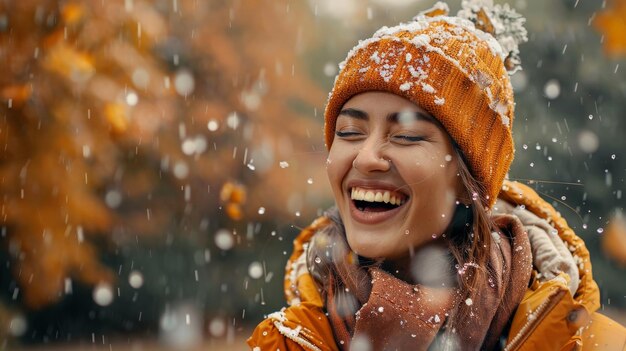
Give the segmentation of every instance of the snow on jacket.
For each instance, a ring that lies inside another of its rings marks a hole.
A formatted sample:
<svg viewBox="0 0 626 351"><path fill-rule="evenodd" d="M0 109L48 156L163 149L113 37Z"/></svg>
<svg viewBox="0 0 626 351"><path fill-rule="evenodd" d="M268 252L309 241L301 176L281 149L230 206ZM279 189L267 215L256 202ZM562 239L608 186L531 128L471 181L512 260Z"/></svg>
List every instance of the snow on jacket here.
<svg viewBox="0 0 626 351"><path fill-rule="evenodd" d="M519 218L528 234L532 249L534 270L527 290L512 319L504 350L626 350L626 328L596 311L600 307L599 289L592 276L589 253L582 239L575 235L562 216L530 188L520 183L506 181L493 212L513 214ZM257 327L247 342L253 350L338 350L330 324L325 313L324 303L316 285L308 271L305 260L307 245L315 233L330 222L322 216L301 232L294 242L294 250L287 264L284 288L288 307L269 315Z"/></svg>

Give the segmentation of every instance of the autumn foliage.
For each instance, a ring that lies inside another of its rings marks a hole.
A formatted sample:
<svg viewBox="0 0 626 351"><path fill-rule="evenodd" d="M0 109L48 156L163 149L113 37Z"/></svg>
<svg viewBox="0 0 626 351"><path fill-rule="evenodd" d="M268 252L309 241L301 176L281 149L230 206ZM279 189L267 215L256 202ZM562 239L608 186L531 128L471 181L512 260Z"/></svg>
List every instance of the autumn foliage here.
<svg viewBox="0 0 626 351"><path fill-rule="evenodd" d="M303 208L318 184L306 179L321 179L319 163L311 162L322 154L319 118L315 119L315 108L322 106L324 95L307 74L301 56L313 40L303 29L309 19L298 3L286 1L24 1L0 2L0 219L2 249L9 253L11 270L19 288L14 295L30 308L39 308L62 298L66 286L76 281L90 285L104 281L113 282L116 274L103 265L93 238L99 234L101 242L121 244L135 241L137 236L161 235L167 228L177 228L179 235L202 219L210 219L214 225L263 216L286 217Z"/></svg>
<svg viewBox="0 0 626 351"><path fill-rule="evenodd" d="M603 36L603 44L605 53L609 56L612 57L626 56L626 0L610 0L607 8L596 16L593 22L595 27L598 29Z"/></svg>

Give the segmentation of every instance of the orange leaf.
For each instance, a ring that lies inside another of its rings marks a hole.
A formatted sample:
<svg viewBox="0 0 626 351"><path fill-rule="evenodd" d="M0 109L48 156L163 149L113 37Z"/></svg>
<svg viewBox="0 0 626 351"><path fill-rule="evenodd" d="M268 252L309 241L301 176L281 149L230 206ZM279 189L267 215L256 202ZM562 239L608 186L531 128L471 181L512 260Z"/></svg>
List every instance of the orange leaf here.
<svg viewBox="0 0 626 351"><path fill-rule="evenodd" d="M72 3L67 3L62 9L62 14L63 22L68 25L73 25L79 22L84 16L84 8L82 4Z"/></svg>
<svg viewBox="0 0 626 351"><path fill-rule="evenodd" d="M595 28L603 34L604 38L604 50L607 55L615 57L619 56L626 55L626 32L626 1L619 2L612 2L613 6L608 8L597 16L593 22Z"/></svg>
<svg viewBox="0 0 626 351"><path fill-rule="evenodd" d="M88 54L80 52L73 48L63 43L59 43L51 48L45 59L44 64L47 69L63 76L67 79L73 82L85 82L96 72L93 64L93 60Z"/></svg>
<svg viewBox="0 0 626 351"><path fill-rule="evenodd" d="M231 202L236 204L240 204L245 203L246 197L246 191L244 186L240 184L236 184L228 180L223 186L220 192L220 198L222 202Z"/></svg>
<svg viewBox="0 0 626 351"><path fill-rule="evenodd" d="M238 220L242 219L243 215L241 208L238 204L234 203L228 203L226 206L226 212L229 218L233 219L234 220Z"/></svg>
<svg viewBox="0 0 626 351"><path fill-rule="evenodd" d="M109 103L105 105L104 113L107 120L111 125L115 133L122 133L128 130L128 115L126 106L118 103Z"/></svg>
<svg viewBox="0 0 626 351"><path fill-rule="evenodd" d="M1 90L0 95L3 100L11 100L14 106L21 106L30 96L32 92L32 88L30 85L22 84L11 85L6 87Z"/></svg>
<svg viewBox="0 0 626 351"><path fill-rule="evenodd" d="M233 190L230 197L230 201L234 203L241 204L245 203L246 197L246 193L245 189L243 185L237 185Z"/></svg>

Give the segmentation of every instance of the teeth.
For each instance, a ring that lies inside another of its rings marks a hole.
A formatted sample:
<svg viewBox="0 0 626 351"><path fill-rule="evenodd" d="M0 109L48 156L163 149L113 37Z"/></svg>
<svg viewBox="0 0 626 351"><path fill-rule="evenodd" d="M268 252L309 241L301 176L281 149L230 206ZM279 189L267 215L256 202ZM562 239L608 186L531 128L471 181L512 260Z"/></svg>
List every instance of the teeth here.
<svg viewBox="0 0 626 351"><path fill-rule="evenodd" d="M399 194L393 194L389 191L382 191L368 190L357 188L351 188L351 199L356 200L371 202L380 202L389 203L393 205L400 205L406 201L403 195Z"/></svg>

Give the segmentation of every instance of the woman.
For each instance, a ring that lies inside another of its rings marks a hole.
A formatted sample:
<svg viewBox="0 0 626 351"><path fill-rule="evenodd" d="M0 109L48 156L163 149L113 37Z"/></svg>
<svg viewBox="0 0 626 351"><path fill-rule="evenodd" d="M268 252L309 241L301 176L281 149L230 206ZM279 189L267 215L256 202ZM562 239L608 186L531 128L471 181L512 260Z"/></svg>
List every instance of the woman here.
<svg viewBox="0 0 626 351"><path fill-rule="evenodd" d="M415 18L413 22L379 30L373 37L359 43L342 64L325 112L325 136L329 154L326 168L337 206L300 233L287 266L285 292L290 307L270 315L256 329L247 343L255 350L327 350L504 349L552 350L596 347L623 349L626 338L623 327L594 312L599 306L599 290L592 278L588 251L555 210L524 185L503 181L513 158L512 128L514 101L508 74L517 70L519 63L516 41L525 40L524 20L506 7L488 7L466 2L456 18L447 16L447 5L440 3ZM488 32L505 33L502 37Z"/></svg>

